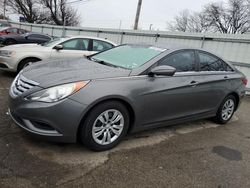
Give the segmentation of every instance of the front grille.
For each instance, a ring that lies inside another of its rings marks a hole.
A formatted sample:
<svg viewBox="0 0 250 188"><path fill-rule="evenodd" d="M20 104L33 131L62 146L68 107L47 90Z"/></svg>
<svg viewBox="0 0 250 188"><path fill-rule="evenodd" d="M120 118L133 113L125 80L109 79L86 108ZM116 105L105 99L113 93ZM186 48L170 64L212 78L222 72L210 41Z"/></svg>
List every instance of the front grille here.
<svg viewBox="0 0 250 188"><path fill-rule="evenodd" d="M39 84L33 81L28 79L21 75L17 77L14 81L12 85L12 89L11 87L12 93L14 96L15 97L19 96L31 89L35 86L39 85Z"/></svg>

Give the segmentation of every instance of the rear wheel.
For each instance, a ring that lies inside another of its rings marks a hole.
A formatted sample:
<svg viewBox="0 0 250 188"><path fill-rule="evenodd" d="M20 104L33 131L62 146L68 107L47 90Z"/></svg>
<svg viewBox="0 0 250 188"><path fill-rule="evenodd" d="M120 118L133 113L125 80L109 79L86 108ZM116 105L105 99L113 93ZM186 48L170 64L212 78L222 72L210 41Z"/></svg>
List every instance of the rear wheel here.
<svg viewBox="0 0 250 188"><path fill-rule="evenodd" d="M39 59L35 58L28 58L23 60L19 63L17 71L20 72L21 70L35 62L40 61Z"/></svg>
<svg viewBox="0 0 250 188"><path fill-rule="evenodd" d="M234 96L232 95L230 95L228 96L224 99L217 112L217 114L215 118L215 120L217 123L224 124L231 120L232 116L233 117L236 107L236 100Z"/></svg>
<svg viewBox="0 0 250 188"><path fill-rule="evenodd" d="M91 110L83 124L80 131L80 139L85 146L92 150L97 151L102 151L110 149L116 146L122 139L126 135L129 125L129 114L127 109L122 103L115 101L109 101L100 104L95 107Z"/></svg>

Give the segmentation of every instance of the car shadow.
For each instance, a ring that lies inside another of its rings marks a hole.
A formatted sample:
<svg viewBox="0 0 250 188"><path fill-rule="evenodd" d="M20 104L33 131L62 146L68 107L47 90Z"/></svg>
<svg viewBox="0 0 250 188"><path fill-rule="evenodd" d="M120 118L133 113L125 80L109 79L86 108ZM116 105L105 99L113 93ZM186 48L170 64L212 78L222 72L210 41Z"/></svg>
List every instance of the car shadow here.
<svg viewBox="0 0 250 188"><path fill-rule="evenodd" d="M16 76L18 74L14 72L9 72L0 70L0 76L2 76L6 78L13 78L13 80Z"/></svg>

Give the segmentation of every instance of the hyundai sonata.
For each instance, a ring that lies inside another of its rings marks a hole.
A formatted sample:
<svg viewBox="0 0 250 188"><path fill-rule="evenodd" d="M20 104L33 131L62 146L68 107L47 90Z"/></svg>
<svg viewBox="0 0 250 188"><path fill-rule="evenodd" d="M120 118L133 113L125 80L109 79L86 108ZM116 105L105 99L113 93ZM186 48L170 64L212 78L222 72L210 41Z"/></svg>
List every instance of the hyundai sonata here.
<svg viewBox="0 0 250 188"><path fill-rule="evenodd" d="M118 144L126 134L155 127L170 125L187 121L213 117L219 123L227 123L232 117L245 93L246 77L229 63L210 53L200 49L177 48L166 46L138 45L122 45L112 49L84 58L72 60L57 60L30 65L20 72L13 82L10 91L9 107L11 116L16 124L28 132L41 137L45 137L51 140L66 142L73 142L80 140L88 148L98 151L110 149Z"/></svg>

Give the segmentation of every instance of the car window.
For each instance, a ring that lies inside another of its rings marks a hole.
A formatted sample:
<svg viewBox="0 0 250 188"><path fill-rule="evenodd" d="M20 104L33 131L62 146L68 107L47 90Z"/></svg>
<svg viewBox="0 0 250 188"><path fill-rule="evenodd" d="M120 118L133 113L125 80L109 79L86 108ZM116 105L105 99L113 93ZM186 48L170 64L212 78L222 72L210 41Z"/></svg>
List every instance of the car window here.
<svg viewBox="0 0 250 188"><path fill-rule="evenodd" d="M12 28L8 30L10 33L14 33L17 34L18 33L18 29L16 28Z"/></svg>
<svg viewBox="0 0 250 188"><path fill-rule="evenodd" d="M45 39L51 39L49 37L45 35L35 34L31 34L28 36L32 38Z"/></svg>
<svg viewBox="0 0 250 188"><path fill-rule="evenodd" d="M113 45L109 43L103 41L97 40L93 40L93 51L102 51L107 50L113 47Z"/></svg>
<svg viewBox="0 0 250 188"><path fill-rule="evenodd" d="M231 67L229 66L224 62L220 59L214 56L207 53L202 52L198 52L198 54L200 62L200 71L233 71Z"/></svg>
<svg viewBox="0 0 250 188"><path fill-rule="evenodd" d="M184 50L186 51L182 51L169 55L161 60L159 61L158 65L166 65L171 66L175 68L177 72L182 72L195 71L195 54L193 50Z"/></svg>
<svg viewBox="0 0 250 188"><path fill-rule="evenodd" d="M18 30L19 34L25 34L27 32L25 30L21 29Z"/></svg>
<svg viewBox="0 0 250 188"><path fill-rule="evenodd" d="M88 50L89 40L90 39L74 39L67 41L60 44L63 46L63 49L68 50Z"/></svg>
<svg viewBox="0 0 250 188"><path fill-rule="evenodd" d="M53 39L42 44L40 45L47 47L51 47L59 43L59 42L65 40L62 38L53 38Z"/></svg>
<svg viewBox="0 0 250 188"><path fill-rule="evenodd" d="M0 27L9 27L10 25L9 24L1 23L0 22Z"/></svg>

